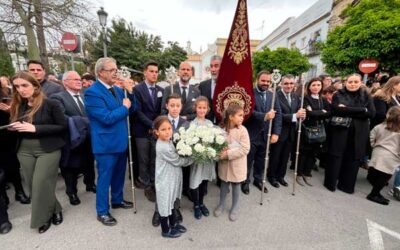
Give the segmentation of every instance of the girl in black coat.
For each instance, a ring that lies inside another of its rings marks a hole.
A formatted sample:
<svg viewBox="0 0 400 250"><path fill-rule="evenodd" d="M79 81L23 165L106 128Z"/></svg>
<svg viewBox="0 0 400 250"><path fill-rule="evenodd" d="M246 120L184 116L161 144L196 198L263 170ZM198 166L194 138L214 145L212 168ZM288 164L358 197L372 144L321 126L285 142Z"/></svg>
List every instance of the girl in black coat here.
<svg viewBox="0 0 400 250"><path fill-rule="evenodd" d="M321 96L322 84L321 80L318 78L313 78L307 83L306 88L306 94L304 98L304 102L303 107L306 111L306 118L303 123L303 127L309 127L316 126L320 124L324 125L324 120L330 116L330 106L326 99ZM307 185L312 186L310 182L311 172L313 167L316 160L316 154L320 152L322 148L322 143L315 143L311 144L307 142L305 131L303 130L299 149L300 153L299 158L299 165L298 165L296 181L299 185L303 186L303 180Z"/></svg>
<svg viewBox="0 0 400 250"><path fill-rule="evenodd" d="M369 135L369 120L375 116L375 109L372 98L362 85L361 77L358 73L348 76L344 89L340 90L333 95L332 106L332 110L333 116L343 117L344 119L351 118L350 127L339 126L331 124L331 140L328 149L329 154L328 159L328 164L325 173L325 178L324 185L328 190L333 191L337 188L347 193L354 193L354 189L359 167L362 160L366 153L367 146Z"/></svg>

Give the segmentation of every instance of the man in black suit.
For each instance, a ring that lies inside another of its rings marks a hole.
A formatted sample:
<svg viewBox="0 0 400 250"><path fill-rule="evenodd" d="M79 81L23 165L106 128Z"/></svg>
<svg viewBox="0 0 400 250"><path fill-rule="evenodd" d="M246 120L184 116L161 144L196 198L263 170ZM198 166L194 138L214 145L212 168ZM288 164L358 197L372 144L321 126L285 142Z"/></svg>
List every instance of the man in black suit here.
<svg viewBox="0 0 400 250"><path fill-rule="evenodd" d="M163 89L159 86L156 85L158 74L158 64L154 62L145 64L144 73L145 80L135 87L134 93L137 101L137 110L135 111L134 118L135 122L133 124L134 134L136 141L139 170L139 183L145 190L145 195L148 200L154 202L156 202L154 181L155 179L155 144L156 142L153 136L153 122L157 116L161 115L161 104L163 96Z"/></svg>
<svg viewBox="0 0 400 250"><path fill-rule="evenodd" d="M77 72L73 71L69 71L63 74L63 83L65 87L65 91L52 95L51 98L58 101L68 120L70 133L67 134L66 143L62 152L62 158L60 162L62 176L64 177L66 188L66 192L69 198L71 205L76 205L80 204L80 200L77 194L77 181L79 173L83 171L84 177L84 182L86 185L86 191L96 192L96 187L94 183L95 176L94 167L94 158L91 149L91 142L89 132L89 121L86 115L83 97L81 94L82 85L81 78ZM72 126L76 127L80 137L80 142L75 143L71 139Z"/></svg>
<svg viewBox="0 0 400 250"><path fill-rule="evenodd" d="M193 108L194 102L197 97L200 96L200 92L194 86L189 84L189 82L192 76L192 65L188 62L185 61L180 64L178 72L179 77L179 81L173 85L173 91L171 91L171 86L167 86L164 90L164 93L162 101L162 114L166 114L169 112L166 108L166 101L169 95L170 96L172 92L178 94L182 99L182 105L183 103L182 109L180 113L180 117L189 121L193 120L196 116L196 114Z"/></svg>
<svg viewBox="0 0 400 250"><path fill-rule="evenodd" d="M270 156L271 156L269 167L267 173L268 180L271 184L273 186L277 188L281 185L284 186L288 186L288 183L284 179L292 146L296 139L296 127L298 119L304 119L306 114L305 109L301 108L300 98L293 92L295 84L294 76L290 75L286 75L282 77L281 84L281 89L277 92L277 96L282 112L282 129L278 141L271 146Z"/></svg>
<svg viewBox="0 0 400 250"><path fill-rule="evenodd" d="M253 169L253 175L254 179L253 184L260 190L262 190L262 184L266 153L266 146L269 127L272 120L272 128L270 141L271 145L277 142L281 132L282 122L282 117L281 110L278 98L275 99L274 108L272 111L272 103L273 93L269 89L271 85L271 74L266 71L260 71L257 76L257 85L254 89L255 103L255 107L253 112L249 119L244 124L248 131L251 143L251 148L247 158L247 180L242 184L241 189L244 194L249 194L249 187L251 170ZM264 186L264 192L267 192L267 188Z"/></svg>
<svg viewBox="0 0 400 250"><path fill-rule="evenodd" d="M219 55L215 55L211 57L210 62L210 67L211 79L206 80L200 83L199 86L200 95L207 97L209 101L210 109L209 113L205 117L214 123L216 123L217 122L214 114L213 105L213 100L214 92L218 77L222 59Z"/></svg>
<svg viewBox="0 0 400 250"><path fill-rule="evenodd" d="M45 76L46 76L46 72L44 68L44 65L39 61L33 60L31 60L27 62L28 70L36 79L36 80L40 82L43 91L47 97L49 97L54 94L57 93L64 91L64 88L60 85L56 83L47 80Z"/></svg>

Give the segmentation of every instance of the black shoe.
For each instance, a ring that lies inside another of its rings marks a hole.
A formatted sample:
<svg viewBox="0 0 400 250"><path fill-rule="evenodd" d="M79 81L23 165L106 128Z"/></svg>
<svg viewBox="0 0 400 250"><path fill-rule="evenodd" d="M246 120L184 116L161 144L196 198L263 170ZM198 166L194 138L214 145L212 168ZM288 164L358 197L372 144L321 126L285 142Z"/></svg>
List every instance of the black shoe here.
<svg viewBox="0 0 400 250"><path fill-rule="evenodd" d="M209 217L209 211L207 207L203 204L202 203L199 207L201 211L202 214L207 217L208 215Z"/></svg>
<svg viewBox="0 0 400 250"><path fill-rule="evenodd" d="M57 213L53 214L52 218L52 222L54 225L58 225L62 223L63 221L63 217L62 212Z"/></svg>
<svg viewBox="0 0 400 250"><path fill-rule="evenodd" d="M384 198L377 195L373 195L369 194L367 197L368 200L375 202L382 205L388 205L389 203L389 201L385 199Z"/></svg>
<svg viewBox="0 0 400 250"><path fill-rule="evenodd" d="M282 178L283 179L279 179L278 182L283 186L287 187L288 185L288 183Z"/></svg>
<svg viewBox="0 0 400 250"><path fill-rule="evenodd" d="M41 234L45 232L50 228L51 224L51 218L50 220L40 227L38 228L38 232Z"/></svg>
<svg viewBox="0 0 400 250"><path fill-rule="evenodd" d="M262 183L257 181L254 181L253 184L255 186L261 191L262 189ZM268 191L267 187L264 186L264 193L268 193Z"/></svg>
<svg viewBox="0 0 400 250"><path fill-rule="evenodd" d="M11 231L12 227L12 224L8 221L4 222L4 223L0 225L0 234L6 234Z"/></svg>
<svg viewBox="0 0 400 250"><path fill-rule="evenodd" d="M144 191L146 197L149 201L154 202L156 201L156 196L155 192L153 188L149 187L150 188L146 188Z"/></svg>
<svg viewBox="0 0 400 250"><path fill-rule="evenodd" d="M280 186L277 180L276 179L272 179L268 181L270 182L270 183L273 187L277 188L281 187Z"/></svg>
<svg viewBox="0 0 400 250"><path fill-rule="evenodd" d="M120 204L113 204L110 206L114 209L122 208L124 209L128 209L133 208L133 203L128 201L123 200Z"/></svg>
<svg viewBox="0 0 400 250"><path fill-rule="evenodd" d="M156 211L155 211L152 218L152 224L154 227L158 227L160 224L160 214Z"/></svg>
<svg viewBox="0 0 400 250"><path fill-rule="evenodd" d="M81 202L78 196L76 195L78 194L68 194L69 199L70 203L70 204L76 206L74 205L79 205Z"/></svg>
<svg viewBox="0 0 400 250"><path fill-rule="evenodd" d="M94 185L88 185L86 186L86 190L87 192L91 192L96 193L96 185L92 184Z"/></svg>
<svg viewBox="0 0 400 250"><path fill-rule="evenodd" d="M248 195L249 193L249 183L245 182L241 184L241 189L244 194Z"/></svg>
<svg viewBox="0 0 400 250"><path fill-rule="evenodd" d="M172 227L172 228L181 233L186 233L187 231L187 229L183 226L179 224L176 224L176 225Z"/></svg>
<svg viewBox="0 0 400 250"><path fill-rule="evenodd" d="M181 213L179 209L173 209L172 211L172 215L174 216L176 223L181 224L183 222L183 218Z"/></svg>
<svg viewBox="0 0 400 250"><path fill-rule="evenodd" d="M199 220L200 218L201 220L202 215L202 211L201 211L199 206L195 206L194 209L194 217Z"/></svg>
<svg viewBox="0 0 400 250"><path fill-rule="evenodd" d="M181 236L181 233L175 229L174 228L170 228L170 230L166 233L162 232L162 236L166 238L176 238Z"/></svg>
<svg viewBox="0 0 400 250"><path fill-rule="evenodd" d="M108 226L113 226L117 224L117 220L110 214L109 213L104 215L99 215L97 216L97 220L101 222L103 225Z"/></svg>
<svg viewBox="0 0 400 250"><path fill-rule="evenodd" d="M31 202L29 197L27 197L23 191L20 191L16 192L15 196L15 200L20 202L22 204L30 204L30 202Z"/></svg>

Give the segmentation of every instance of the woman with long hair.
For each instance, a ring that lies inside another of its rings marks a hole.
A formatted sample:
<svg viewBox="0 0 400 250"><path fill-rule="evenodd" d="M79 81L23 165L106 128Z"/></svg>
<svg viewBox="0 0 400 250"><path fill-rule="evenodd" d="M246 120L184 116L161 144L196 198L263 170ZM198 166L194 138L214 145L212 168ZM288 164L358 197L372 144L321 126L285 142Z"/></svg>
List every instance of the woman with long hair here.
<svg viewBox="0 0 400 250"><path fill-rule="evenodd" d="M55 192L61 149L64 144L63 135L67 127L67 123L65 118L61 109L55 101L47 99L41 89L40 83L29 73L25 72L18 72L12 79L13 90L12 101L12 105L10 110L11 122L10 130L18 132L18 148L17 155L21 165L23 175L28 187L32 202L31 224L31 228L38 228L39 233L45 233L52 223L56 225L62 223L62 208L56 197Z"/></svg>
<svg viewBox="0 0 400 250"><path fill-rule="evenodd" d="M389 79L386 84L384 84L382 88L376 92L373 96L374 104L376 109L376 113L375 117L371 121L371 130L375 126L383 122L386 118L386 114L390 107L395 106L400 106L400 76L394 76Z"/></svg>

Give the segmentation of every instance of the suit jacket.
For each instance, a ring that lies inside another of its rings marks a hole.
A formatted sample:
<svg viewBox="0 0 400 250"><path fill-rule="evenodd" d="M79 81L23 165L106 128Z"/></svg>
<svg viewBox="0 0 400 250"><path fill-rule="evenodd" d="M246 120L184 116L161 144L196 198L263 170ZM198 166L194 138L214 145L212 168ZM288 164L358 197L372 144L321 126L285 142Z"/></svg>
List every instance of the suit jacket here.
<svg viewBox="0 0 400 250"><path fill-rule="evenodd" d="M65 115L69 117L72 116L86 116L86 114L85 109L81 111L78 105L75 100L68 91L64 91L59 93L52 94L51 99L53 99L59 102L63 111ZM82 100L84 101L84 97L85 96L81 95Z"/></svg>
<svg viewBox="0 0 400 250"><path fill-rule="evenodd" d="M92 141L92 149L94 154L106 154L121 153L127 151L128 141L127 118L129 113L133 113L137 108L136 100L133 94L129 94L128 97L132 103L131 108L128 110L122 103L124 96L123 91L117 87L112 87L115 91L117 95L116 99L105 86L97 80L92 86L85 91L85 102L86 112L90 122L91 135Z"/></svg>
<svg viewBox="0 0 400 250"><path fill-rule="evenodd" d="M262 94L255 89L254 90L255 102L255 106L254 110L252 114L249 118L244 124L247 129L249 133L250 139L252 141L259 139L266 140L269 126L271 121L264 121L265 114L271 110L272 101L273 93L270 91L266 91L266 103L263 102ZM280 135L282 127L282 115L279 101L277 95L275 99L274 109L276 113L272 123L272 134Z"/></svg>
<svg viewBox="0 0 400 250"><path fill-rule="evenodd" d="M200 92L200 95L208 98L210 107L210 110L206 116L206 120L207 119L211 121L214 122L215 118L215 114L213 106L213 96L211 96L212 91L211 90L212 81L211 78L200 83L198 87Z"/></svg>
<svg viewBox="0 0 400 250"><path fill-rule="evenodd" d="M64 116L59 105L56 101L49 99L45 98L43 104L35 114L33 118L33 126L34 124L37 132L31 133L18 133L19 139L23 138L32 139L39 139L40 144L45 152L50 152L54 151L63 147L65 143L63 138L68 126L67 121ZM26 112L27 105L21 105L20 112L22 114ZM18 147L20 145L18 142Z"/></svg>
<svg viewBox="0 0 400 250"><path fill-rule="evenodd" d="M187 102L183 104L182 109L180 113L180 116L186 116L188 121L189 121L193 120L196 116L196 112L195 112L193 107L195 99L199 96L200 96L200 91L193 86L194 85L189 85L186 101ZM162 114L166 114L169 112L166 108L166 100L169 95L171 95L171 86L167 86L164 90L164 95L163 95L161 107L162 107ZM179 83L175 83L173 86L173 92L179 94L181 97L181 88L179 87Z"/></svg>
<svg viewBox="0 0 400 250"><path fill-rule="evenodd" d="M156 85L156 95L154 103L151 101L151 97L149 91L145 82L141 82L140 84L135 87L134 93L137 100L137 109L134 115L135 122L133 123L134 133L135 138L144 138L153 136L149 133L149 129L153 128L153 122L157 116L161 115L161 106L163 95L163 88Z"/></svg>
<svg viewBox="0 0 400 250"><path fill-rule="evenodd" d="M57 93L62 92L64 91L64 87L59 84L47 80L43 80L41 83L42 90L45 94L48 97L52 96L52 95Z"/></svg>
<svg viewBox="0 0 400 250"><path fill-rule="evenodd" d="M281 90L279 90L278 92L277 90L277 95L280 105L282 113L282 128L281 133L279 139L279 141L284 141L288 140L295 141L296 137L296 132L295 131L297 122L293 122L293 114L297 112L300 108L300 98L295 93L291 93L291 104L290 106L287 100L287 99Z"/></svg>

